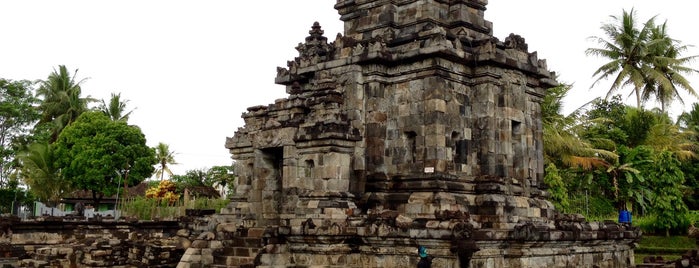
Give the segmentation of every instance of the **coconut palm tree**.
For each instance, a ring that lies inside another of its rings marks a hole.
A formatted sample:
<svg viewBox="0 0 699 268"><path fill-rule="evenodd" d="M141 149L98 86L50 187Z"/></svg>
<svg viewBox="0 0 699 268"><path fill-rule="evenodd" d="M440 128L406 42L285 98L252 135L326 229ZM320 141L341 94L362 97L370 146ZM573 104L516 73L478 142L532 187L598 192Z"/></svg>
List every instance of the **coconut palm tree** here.
<svg viewBox="0 0 699 268"><path fill-rule="evenodd" d="M648 80L646 78L653 70L648 63L652 62L653 55L648 53L648 46L649 40L652 36L652 29L655 27L654 18L648 19L639 30L635 11L632 9L629 13L624 9L621 17L615 16L610 17L615 21L612 23L604 24L601 28L607 37L599 37L595 36L591 37L594 40L602 47L598 48L589 48L585 51L587 55L599 56L611 60L599 67L592 75L598 77L591 87L594 87L597 83L610 77L614 77L612 84L607 93L607 98L613 95L620 88L624 86L633 86L632 94L636 94L637 107L640 108L642 103L641 92Z"/></svg>
<svg viewBox="0 0 699 268"><path fill-rule="evenodd" d="M644 143L658 152L668 151L679 160L685 160L696 157L696 144L692 139L695 132L689 131L683 131L680 124L673 123L666 113L656 110L653 112L655 116L654 123L650 129L647 137Z"/></svg>
<svg viewBox="0 0 699 268"><path fill-rule="evenodd" d="M106 100L102 100L100 106L97 108L114 121L128 121L129 117L133 110L129 111L125 113L127 104L130 100L121 100L120 93L116 94L111 92L111 97L108 105L105 101Z"/></svg>
<svg viewBox="0 0 699 268"><path fill-rule="evenodd" d="M158 163L155 171L155 175L162 181L165 173L166 173L170 176L174 175L173 174L169 167L171 165L177 164L174 158L175 152L170 150L168 145L164 143L160 142L155 148L156 156Z"/></svg>
<svg viewBox="0 0 699 268"><path fill-rule="evenodd" d="M650 73L645 87L642 93L642 97L644 101L654 98L661 103L661 111L666 112L667 105L676 99L685 104L679 93L678 88L683 89L691 95L696 97L697 95L690 83L684 76L686 74L699 73L698 70L688 67L684 65L694 60L698 57L697 56L681 57L681 54L688 49L688 45L681 45L680 42L669 37L667 33L667 22L652 29L651 33L651 38L652 42L649 46L649 53L654 54L652 65L655 71Z"/></svg>
<svg viewBox="0 0 699 268"><path fill-rule="evenodd" d="M583 123L584 120L581 115L584 106L580 108L568 115L561 114L562 106L562 100L566 95L572 86L561 84L560 86L549 89L541 105L542 110L544 152L544 159L546 163L554 163L559 166L578 167L589 170L595 167L605 166L607 161L615 161L618 156L612 152L606 150L595 148L587 141L580 138L578 132L587 125Z"/></svg>
<svg viewBox="0 0 699 268"><path fill-rule="evenodd" d="M28 147L27 151L20 155L20 161L22 165L21 174L24 181L30 188L31 192L51 206L57 205L64 194L70 191L70 184L65 181L60 174L60 171L53 165L56 160L53 152L52 145L47 143L33 143Z"/></svg>
<svg viewBox="0 0 699 268"><path fill-rule="evenodd" d="M693 103L691 110L687 112L683 112L677 119L677 123L680 127L682 131L690 132L695 135L699 134L699 103ZM694 140L699 140L699 139L696 139L696 135Z"/></svg>
<svg viewBox="0 0 699 268"><path fill-rule="evenodd" d="M64 65L60 65L58 70L54 70L45 81L40 81L40 86L37 90L37 94L42 98L39 108L41 113L40 124L46 123L51 124L51 142L55 141L62 129L77 119L79 115L88 110L88 103L95 100L89 97L85 98L81 98L81 85L86 79L75 81L76 70L72 77Z"/></svg>

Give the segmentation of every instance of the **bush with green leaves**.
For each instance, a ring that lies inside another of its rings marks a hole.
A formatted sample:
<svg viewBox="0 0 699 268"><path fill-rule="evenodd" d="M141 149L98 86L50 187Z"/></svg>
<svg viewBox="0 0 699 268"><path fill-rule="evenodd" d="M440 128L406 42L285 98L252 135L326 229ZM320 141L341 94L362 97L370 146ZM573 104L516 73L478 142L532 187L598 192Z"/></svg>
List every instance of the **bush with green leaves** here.
<svg viewBox="0 0 699 268"><path fill-rule="evenodd" d="M657 215L648 215L634 218L632 224L639 227L645 235L661 235L665 236L674 235L686 235L690 225L699 220L699 214L695 211L684 214L673 217L677 224L670 228L667 228L666 221Z"/></svg>
<svg viewBox="0 0 699 268"><path fill-rule="evenodd" d="M125 202L121 208L124 216L134 217L140 220L169 219L174 219L185 215L185 209L213 209L218 212L223 208L227 206L230 200L226 199L218 199L200 198L184 202L184 200L180 200L172 204L166 200L161 200L152 198L140 197L136 197Z"/></svg>
<svg viewBox="0 0 699 268"><path fill-rule="evenodd" d="M683 200L683 193L681 189L684 179L684 173L679 169L680 162L669 152L665 151L658 154L654 162L654 168L648 176L651 181L653 191L653 195L650 199L652 204L651 209L651 214L656 216L656 223L657 228L666 230L666 235L669 235L672 229L686 229L689 223L687 215L689 210Z"/></svg>
<svg viewBox="0 0 699 268"><path fill-rule="evenodd" d="M548 190L551 195L551 200L554 204L557 209L564 211L569 207L568 192L566 186L555 165L552 163L546 167L546 174L544 180L548 187Z"/></svg>

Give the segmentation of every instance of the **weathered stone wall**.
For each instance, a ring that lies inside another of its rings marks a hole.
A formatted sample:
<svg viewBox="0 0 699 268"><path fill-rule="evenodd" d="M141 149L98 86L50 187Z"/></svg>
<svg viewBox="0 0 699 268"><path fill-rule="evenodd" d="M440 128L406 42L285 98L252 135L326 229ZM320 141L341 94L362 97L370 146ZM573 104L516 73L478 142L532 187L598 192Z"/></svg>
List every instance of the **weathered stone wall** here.
<svg viewBox="0 0 699 268"><path fill-rule="evenodd" d="M3 234L0 240L0 263L6 267L149 267L175 267L193 238L191 236L195 228L185 220L180 223L176 221L144 222L107 219L86 221L60 217L41 217L33 220L21 221L15 217L4 217L0 219Z"/></svg>

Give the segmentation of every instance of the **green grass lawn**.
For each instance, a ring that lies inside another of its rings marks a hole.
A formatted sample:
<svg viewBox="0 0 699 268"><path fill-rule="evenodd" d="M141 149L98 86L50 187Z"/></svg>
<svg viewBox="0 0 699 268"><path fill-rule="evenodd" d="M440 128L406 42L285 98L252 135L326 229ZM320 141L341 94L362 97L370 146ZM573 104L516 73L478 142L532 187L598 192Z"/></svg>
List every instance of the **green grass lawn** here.
<svg viewBox="0 0 699 268"><path fill-rule="evenodd" d="M643 235L639 243L639 247L635 251L635 261L637 264L642 263L644 257L649 256L662 256L664 260L674 260L680 258L682 254L689 250L693 249L697 247L695 239L684 236L671 236L667 237L663 236L657 236Z"/></svg>

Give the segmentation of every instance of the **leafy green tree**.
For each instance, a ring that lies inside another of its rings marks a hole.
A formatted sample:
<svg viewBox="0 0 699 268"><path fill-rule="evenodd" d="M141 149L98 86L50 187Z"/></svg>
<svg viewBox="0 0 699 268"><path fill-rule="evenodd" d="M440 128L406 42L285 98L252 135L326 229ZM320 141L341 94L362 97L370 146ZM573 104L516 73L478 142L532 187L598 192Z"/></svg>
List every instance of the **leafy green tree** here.
<svg viewBox="0 0 699 268"><path fill-rule="evenodd" d="M561 177L557 168L554 164L549 164L545 169L546 174L544 178L544 181L549 188L548 191L551 195L551 198L555 206L560 210L565 211L569 206L568 195L568 191L566 185Z"/></svg>
<svg viewBox="0 0 699 268"><path fill-rule="evenodd" d="M632 148L621 145L618 150L620 156L619 161L611 164L607 167L606 172L612 179L614 191L614 199L619 209L624 209L631 210L634 205L645 210L648 198L652 193L644 176L645 172L653 162L653 156L654 152L650 147L640 146Z"/></svg>
<svg viewBox="0 0 699 268"><path fill-rule="evenodd" d="M128 125L123 121L113 121L101 112L95 111L90 111L82 114L77 120L62 131L56 143L57 165L61 170L62 174L75 188L92 191L94 201L96 206L104 196L110 196L116 194L118 188L124 184L134 186L152 175L156 160L154 151L146 145L146 140L144 135L138 127ZM126 182L120 181L126 178Z"/></svg>
<svg viewBox="0 0 699 268"><path fill-rule="evenodd" d="M58 70L53 71L46 80L41 81L37 93L41 98L41 103L38 108L41 112L41 117L39 123L49 125L51 130L50 142L55 141L62 130L77 119L79 115L88 110L88 104L94 100L90 97L84 98L81 95L81 84L85 79L76 81L75 77L76 71L72 77L64 65L60 65Z"/></svg>
<svg viewBox="0 0 699 268"><path fill-rule="evenodd" d="M71 190L71 185L68 180L61 176L59 168L57 166L57 161L53 145L46 142L37 142L30 145L20 156L20 160L22 168L21 175L24 181L29 187L30 191L41 201L52 207L57 205L63 196Z"/></svg>
<svg viewBox="0 0 699 268"><path fill-rule="evenodd" d="M686 186L685 191L683 198L685 203L690 210L699 210L699 159L693 158L686 161L681 161L681 167L682 171L685 176L685 181L684 186Z"/></svg>
<svg viewBox="0 0 699 268"><path fill-rule="evenodd" d="M624 143L620 143L619 145L624 145L629 147L633 147L645 144L647 139L650 134L652 128L663 120L657 116L654 112L633 107L626 106L624 116L615 119L614 124L616 125L625 133L626 139Z"/></svg>
<svg viewBox="0 0 699 268"><path fill-rule="evenodd" d="M669 236L670 229L678 227L684 220L688 211L686 204L683 201L683 193L681 189L684 182L684 175L681 170L679 161L669 152L665 151L657 154L651 172L648 177L652 179L653 195L650 199L653 205L652 212L656 217L656 223L658 228L666 230L666 235Z"/></svg>
<svg viewBox="0 0 699 268"><path fill-rule="evenodd" d="M177 163L174 158L175 152L170 150L168 145L164 143L160 142L155 148L155 154L157 161L157 166L155 170L155 176L162 180L166 172L171 177L173 174L169 167Z"/></svg>
<svg viewBox="0 0 699 268"><path fill-rule="evenodd" d="M39 114L35 106L39 100L33 96L32 82L26 81L13 81L0 78L0 188L7 185L10 172L17 167L17 163L16 158L23 144L30 132L31 125L38 120Z"/></svg>
<svg viewBox="0 0 699 268"><path fill-rule="evenodd" d="M229 166L216 166L206 169L201 169L189 170L183 175L173 175L171 179L175 182L179 193L183 193L184 189L203 186L214 187L217 185L228 188L229 192L233 189L235 177L233 165Z"/></svg>
<svg viewBox="0 0 699 268"><path fill-rule="evenodd" d="M594 146L616 151L617 146L622 146L633 147L641 145L650 145L648 139L651 137L653 130L659 126L666 127L672 124L667 115L651 111L628 106L621 103L620 96L614 96L611 101L598 99L593 102L593 107L587 114L587 124L584 131L580 131L583 138L593 141Z"/></svg>
<svg viewBox="0 0 699 268"><path fill-rule="evenodd" d="M682 166L681 167L685 176L685 184L688 188L687 194L684 197L685 202L688 206L690 210L699 210L699 159L695 157L682 162ZM694 103L689 111L685 111L678 117L676 126L678 126L682 134L690 140L691 150L696 153L699 149L697 145L699 144L699 103Z"/></svg>
<svg viewBox="0 0 699 268"><path fill-rule="evenodd" d="M617 144L627 144L628 140L628 135L622 127L620 121L626 117L627 105L623 104L619 95L615 95L610 99L595 99L590 104L591 108L585 113L583 121L583 127L579 133L582 138L589 141L594 148L600 148L611 151L616 151Z"/></svg>
<svg viewBox="0 0 699 268"><path fill-rule="evenodd" d="M6 187L0 189L0 213L16 213L18 208L22 205L30 205L34 199L30 193L21 187L19 187L19 181L15 179L10 179Z"/></svg>
<svg viewBox="0 0 699 268"><path fill-rule="evenodd" d="M596 101L587 115L591 123L580 136L593 141L594 146L602 146L617 153L619 157L618 161L609 161L603 170L595 172L596 184L600 185L609 199L615 201L617 208L631 208L631 206L641 208L652 207L652 202L648 203L648 199L652 194L652 185L648 182L649 166L654 160L653 155L657 153L667 152L681 159L689 159L693 156L686 134L681 132L678 126L672 123L666 114L655 111L644 110L624 105L616 95L611 101L603 100ZM610 188L612 192L605 192Z"/></svg>
<svg viewBox="0 0 699 268"><path fill-rule="evenodd" d="M654 54L649 53L648 45L652 36L652 31L655 26L654 18L650 19L639 28L635 11L633 9L629 12L623 10L622 16L610 16L615 21L612 23L604 24L601 28L606 36L602 37L593 36L592 38L602 47L598 48L588 48L585 52L589 55L598 56L610 60L595 71L593 75L598 77L591 87L593 87L602 80L606 79L610 77L614 77L612 84L607 94L607 98L613 95L620 87L628 85L633 86L632 94L636 94L637 107L641 108L642 102L641 91L646 86L645 83L649 81L647 77L656 71L648 64L654 61Z"/></svg>
<svg viewBox="0 0 699 268"><path fill-rule="evenodd" d="M591 122L581 134L585 138L594 141L593 145L612 150L619 146L633 147L643 145L648 145L659 151L670 149L684 157L691 156L691 152L686 151L688 145L687 140L690 136L683 134L679 126L673 123L666 114L651 110L644 110L622 104L619 97L615 96L612 101L602 100L595 101L593 109L588 112L588 121Z"/></svg>
<svg viewBox="0 0 699 268"><path fill-rule="evenodd" d="M235 171L234 165L230 165L228 166L214 166L209 169L208 173L215 187L216 183L217 184L225 188L227 188L229 193L232 193L234 189L236 176Z"/></svg>
<svg viewBox="0 0 699 268"><path fill-rule="evenodd" d="M212 186L212 182L207 174L207 170L203 169L194 169L192 170L187 170L184 175L172 175L171 179L177 186L177 192L182 193L187 188L203 186Z"/></svg>
<svg viewBox="0 0 699 268"><path fill-rule="evenodd" d="M133 110L126 112L126 106L129 101L127 100L122 100L120 94L111 93L111 97L108 104L104 101L106 100L102 100L100 106L97 108L114 121L118 121L122 120L124 121L128 121L129 117L133 111Z"/></svg>
<svg viewBox="0 0 699 268"><path fill-rule="evenodd" d="M682 199L684 195L681 190L685 178L681 178L683 170L699 175L699 170L681 162L695 162L698 137L693 130L699 130L699 114L685 113L679 119L680 124L673 124L665 112L668 104L677 99L681 102L680 89L697 96L684 75L698 72L686 65L698 56L685 57L681 55L688 47L669 37L666 23L656 26L654 17L640 24L633 9L628 13L625 9L620 16L612 16L614 21L600 27L606 36L593 38L600 47L585 50L588 55L606 58L608 62L599 67L592 75L597 78L591 87L610 77L612 82L604 100L595 100L588 111L580 118L584 128L576 133L594 148L615 152L619 157L617 161L605 157L604 168L590 172L586 170L580 172L588 181L592 188L597 187L606 198L616 201L618 207L622 208L630 206L647 207L660 219L661 228L673 228L678 226L680 218L673 218L659 211L666 210L682 214L682 207L686 208ZM624 87L630 87L636 98L636 109L625 105L615 92ZM642 104L651 100L660 101L660 111L643 109ZM695 186L699 187L699 180L691 179Z"/></svg>

